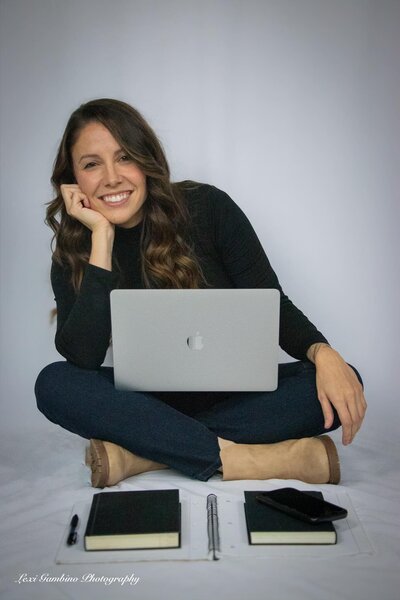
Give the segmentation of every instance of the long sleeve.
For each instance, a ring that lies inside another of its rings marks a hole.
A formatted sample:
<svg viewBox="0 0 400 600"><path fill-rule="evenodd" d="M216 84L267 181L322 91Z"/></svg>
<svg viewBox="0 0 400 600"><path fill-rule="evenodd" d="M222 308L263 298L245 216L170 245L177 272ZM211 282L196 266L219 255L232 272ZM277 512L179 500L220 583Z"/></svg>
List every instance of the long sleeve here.
<svg viewBox="0 0 400 600"><path fill-rule="evenodd" d="M212 287L263 288L279 289L281 296L280 327L280 346L292 357L303 360L309 347L315 342L328 342L324 336L292 302L284 293L255 232L249 221L242 211L226 193L212 186L201 184L194 191L188 192L186 197L193 224L193 243L207 281ZM87 264L80 290L76 294L70 282L70 271L53 262L51 279L57 307L57 317L56 348L66 359L83 368L96 369L103 363L111 338L110 292L117 287L142 287L140 267L140 225L128 230L120 228L116 232L114 250L122 273L112 272Z"/></svg>
<svg viewBox="0 0 400 600"><path fill-rule="evenodd" d="M118 274L89 264L86 266L80 291L76 294L70 282L70 270L53 262L51 272L51 280L57 307L57 329L55 339L55 344L59 353L69 361L83 368L96 369L103 363L110 341L111 330L110 301L110 291L118 286Z"/></svg>
<svg viewBox="0 0 400 600"><path fill-rule="evenodd" d="M213 187L213 196L215 231L215 244L226 271L236 287L241 288L274 288L279 290L281 295L280 310L280 336L279 341L281 348L294 358L305 361L307 349L315 342L327 342L325 337L293 303L283 291L275 273L251 224L243 212L227 194Z"/></svg>

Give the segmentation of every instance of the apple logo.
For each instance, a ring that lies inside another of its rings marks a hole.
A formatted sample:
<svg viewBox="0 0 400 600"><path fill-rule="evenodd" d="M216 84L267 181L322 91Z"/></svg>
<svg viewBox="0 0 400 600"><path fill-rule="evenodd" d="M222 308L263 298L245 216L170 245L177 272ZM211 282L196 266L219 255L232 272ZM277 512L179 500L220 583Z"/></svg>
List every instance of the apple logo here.
<svg viewBox="0 0 400 600"><path fill-rule="evenodd" d="M187 337L187 343L188 347L192 350L202 350L204 346L203 339L203 335L202 337L198 331L197 330L196 335Z"/></svg>

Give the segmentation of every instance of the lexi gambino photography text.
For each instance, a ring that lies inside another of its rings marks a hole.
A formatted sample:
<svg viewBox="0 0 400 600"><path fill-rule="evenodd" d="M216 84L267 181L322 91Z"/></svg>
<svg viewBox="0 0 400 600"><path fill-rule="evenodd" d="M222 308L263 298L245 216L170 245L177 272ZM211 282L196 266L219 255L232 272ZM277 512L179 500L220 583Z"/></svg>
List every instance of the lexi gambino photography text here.
<svg viewBox="0 0 400 600"><path fill-rule="evenodd" d="M99 583L108 586L115 584L122 586L127 585L135 585L140 581L140 577L135 575L134 573L120 576L112 576L98 575L94 573L86 573L80 576L73 576L63 573L60 575L50 575L49 573L35 574L21 573L14 581L19 584L46 583Z"/></svg>

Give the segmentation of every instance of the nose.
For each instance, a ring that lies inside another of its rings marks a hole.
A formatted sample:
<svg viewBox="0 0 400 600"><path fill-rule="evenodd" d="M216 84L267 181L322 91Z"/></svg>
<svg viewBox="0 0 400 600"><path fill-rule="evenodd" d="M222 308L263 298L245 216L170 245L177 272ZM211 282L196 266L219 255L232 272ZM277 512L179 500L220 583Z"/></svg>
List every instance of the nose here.
<svg viewBox="0 0 400 600"><path fill-rule="evenodd" d="M105 185L109 187L114 187L121 183L122 179L117 166L114 162L111 163L105 166L104 176L105 180Z"/></svg>

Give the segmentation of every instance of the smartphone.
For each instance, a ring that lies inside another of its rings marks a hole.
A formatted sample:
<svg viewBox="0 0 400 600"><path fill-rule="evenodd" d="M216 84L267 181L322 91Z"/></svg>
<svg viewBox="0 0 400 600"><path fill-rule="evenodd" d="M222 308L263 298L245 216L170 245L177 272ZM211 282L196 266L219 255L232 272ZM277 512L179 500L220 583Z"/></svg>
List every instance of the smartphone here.
<svg viewBox="0 0 400 600"><path fill-rule="evenodd" d="M333 504L304 492L293 488L282 488L271 491L262 493L255 497L258 501L309 523L318 523L342 519L347 517L347 510L339 506Z"/></svg>

